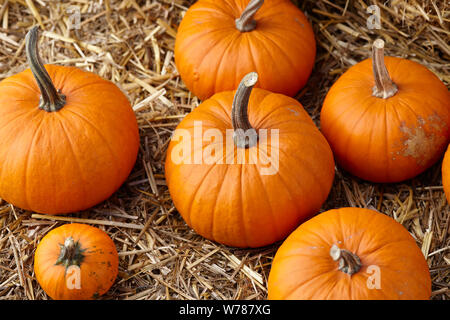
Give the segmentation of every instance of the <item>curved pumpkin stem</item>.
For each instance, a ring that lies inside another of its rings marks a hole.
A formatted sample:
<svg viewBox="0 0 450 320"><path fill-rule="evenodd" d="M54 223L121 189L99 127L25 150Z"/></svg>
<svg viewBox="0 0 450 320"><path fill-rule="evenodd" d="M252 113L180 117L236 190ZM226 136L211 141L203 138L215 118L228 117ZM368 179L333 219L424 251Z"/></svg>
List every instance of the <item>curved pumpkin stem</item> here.
<svg viewBox="0 0 450 320"><path fill-rule="evenodd" d="M375 86L373 88L373 95L380 98L386 99L393 96L398 92L398 88L396 84L391 79L385 65L384 60L384 42L382 39L378 39L373 43L372 56L373 70L375 82Z"/></svg>
<svg viewBox="0 0 450 320"><path fill-rule="evenodd" d="M238 148L250 148L257 144L258 136L255 130L251 125L248 118L248 104L251 92L258 79L258 74L255 72L251 72L242 79L236 91L233 101L231 115L232 124L234 131L233 136L235 144Z"/></svg>
<svg viewBox="0 0 450 320"><path fill-rule="evenodd" d="M84 259L83 250L77 240L76 243L72 237L67 237L63 245L60 244L60 254L55 264L58 265L63 265L66 269L72 265L80 266Z"/></svg>
<svg viewBox="0 0 450 320"><path fill-rule="evenodd" d="M344 249L340 249L340 248L333 244L330 250L330 255L334 261L339 261L339 265L338 269L343 272L351 276L359 271L362 265L359 257L355 254L349 251Z"/></svg>
<svg viewBox="0 0 450 320"><path fill-rule="evenodd" d="M237 29L241 32L248 32L254 30L256 27L256 22L253 18L253 17L258 10L263 4L265 0L251 0L239 18L235 20L235 24Z"/></svg>
<svg viewBox="0 0 450 320"><path fill-rule="evenodd" d="M54 86L51 79L44 66L38 52L38 34L39 30L37 26L35 26L26 34L26 53L28 62L31 70L35 78L41 93L41 97L39 105L39 108L49 112L54 112L59 110L66 104L65 96L59 93Z"/></svg>

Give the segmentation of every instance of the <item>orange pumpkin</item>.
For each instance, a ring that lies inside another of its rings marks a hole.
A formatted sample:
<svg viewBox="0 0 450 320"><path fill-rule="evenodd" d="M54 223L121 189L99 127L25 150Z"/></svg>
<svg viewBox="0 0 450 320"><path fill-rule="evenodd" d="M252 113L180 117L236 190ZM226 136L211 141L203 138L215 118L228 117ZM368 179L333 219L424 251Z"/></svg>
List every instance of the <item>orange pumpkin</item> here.
<svg viewBox="0 0 450 320"><path fill-rule="evenodd" d="M268 278L268 299L275 300L394 300L400 299L413 300L429 299L431 295L431 280L427 263L415 240L404 227L393 219L374 210L358 208L342 208L327 211L318 215L304 223L293 232L281 245L275 255Z"/></svg>
<svg viewBox="0 0 450 320"><path fill-rule="evenodd" d="M412 178L424 171L440 159L449 142L450 132L450 95L445 85L427 68L415 62L400 58L383 56L384 42L380 39L374 42L372 59L365 60L353 66L336 81L326 96L321 113L321 130L329 142L339 165L354 175L373 182L397 182Z"/></svg>
<svg viewBox="0 0 450 320"><path fill-rule="evenodd" d="M448 202L450 203L450 145L449 145L446 152L445 153L442 165L442 181L444 192L446 196Z"/></svg>
<svg viewBox="0 0 450 320"><path fill-rule="evenodd" d="M249 1L233 0L199 0L187 10L178 28L175 46L175 62L180 75L189 90L203 100L218 92L236 89L242 78L249 72L256 71L260 77L257 87L290 96L294 96L306 83L313 68L316 52L316 46L313 30L305 15L289 0L253 0Z"/></svg>
<svg viewBox="0 0 450 320"><path fill-rule="evenodd" d="M76 68L50 65L43 66L37 52L38 30L36 26L27 34L26 49L31 68L3 80L0 85L0 197L20 208L48 214L60 214L86 209L108 198L118 189L128 176L136 160L139 143L139 136L136 118L127 98L114 84L94 74Z"/></svg>
<svg viewBox="0 0 450 320"><path fill-rule="evenodd" d="M118 273L118 254L114 242L105 232L95 227L83 224L74 223L64 225L54 229L44 236L36 249L34 259L34 269L37 280L43 289L53 300L84 300L95 299L107 292L115 281Z"/></svg>
<svg viewBox="0 0 450 320"><path fill-rule="evenodd" d="M165 169L167 185L175 206L188 225L204 237L230 246L241 247L258 247L270 244L287 236L300 222L316 213L326 199L331 187L334 176L334 161L330 147L300 103L292 98L257 88L251 90L257 81L257 73L249 73L242 81L237 90L218 93L206 100L183 119L177 127L167 150Z"/></svg>

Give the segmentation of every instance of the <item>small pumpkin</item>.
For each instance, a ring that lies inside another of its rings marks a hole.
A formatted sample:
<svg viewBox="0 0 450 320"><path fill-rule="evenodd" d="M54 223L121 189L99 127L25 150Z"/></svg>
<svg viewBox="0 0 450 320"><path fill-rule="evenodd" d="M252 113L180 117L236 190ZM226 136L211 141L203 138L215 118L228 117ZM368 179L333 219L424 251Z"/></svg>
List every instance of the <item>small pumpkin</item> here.
<svg viewBox="0 0 450 320"><path fill-rule="evenodd" d="M323 212L299 226L281 245L275 255L268 278L268 299L273 300L396 300L400 299L413 300L428 300L431 295L431 280L427 262L414 239L404 227L393 219L374 210L358 208L341 208Z"/></svg>
<svg viewBox="0 0 450 320"><path fill-rule="evenodd" d="M446 196L448 203L450 203L450 145L449 145L446 152L445 153L442 165L442 181L444 192Z"/></svg>
<svg viewBox="0 0 450 320"><path fill-rule="evenodd" d="M282 239L297 227L299 223L316 213L328 196L334 177L334 161L330 147L300 103L292 98L254 87L258 78L254 72L244 76L237 90L218 93L203 102L180 122L175 131L168 147L165 165L166 182L175 206L188 225L204 237L226 245L238 247L260 247Z"/></svg>
<svg viewBox="0 0 450 320"><path fill-rule="evenodd" d="M424 171L440 159L449 142L450 132L450 94L445 85L429 70L418 63L406 59L394 57L384 57L384 41L379 39L374 42L372 58L363 61L351 67L331 87L324 101L321 113L321 130L329 142L339 165L354 175L366 180L384 183L397 182L413 178Z"/></svg>
<svg viewBox="0 0 450 320"><path fill-rule="evenodd" d="M38 34L38 26L29 31L26 40L26 51L30 68L0 82L0 197L16 206L24 209L47 214L59 214L83 210L97 204L111 196L127 178L136 160L139 144L139 134L136 118L128 100L116 85L92 73L83 71L78 68L52 65L43 66L37 50Z"/></svg>
<svg viewBox="0 0 450 320"><path fill-rule="evenodd" d="M75 223L66 224L52 230L42 238L35 252L34 259L34 271L38 282L42 288L53 300L83 300L96 299L108 291L117 277L119 260L115 245L111 238L103 231L95 227L84 224Z"/></svg>
<svg viewBox="0 0 450 320"><path fill-rule="evenodd" d="M175 45L175 62L180 75L189 90L202 100L209 98L215 93L230 90L235 90L243 77L250 72L255 71L259 74L259 82L256 86L277 93L293 96L305 85L313 68L316 52L315 37L311 26L304 13L288 0L253 0L249 1L231 0L199 0L187 10L178 28Z"/></svg>

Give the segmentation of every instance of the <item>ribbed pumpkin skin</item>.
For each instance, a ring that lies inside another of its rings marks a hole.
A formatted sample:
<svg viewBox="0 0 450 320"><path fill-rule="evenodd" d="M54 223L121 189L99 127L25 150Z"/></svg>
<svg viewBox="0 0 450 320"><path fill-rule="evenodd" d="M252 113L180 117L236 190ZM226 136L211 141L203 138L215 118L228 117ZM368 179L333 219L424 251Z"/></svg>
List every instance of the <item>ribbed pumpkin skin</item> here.
<svg viewBox="0 0 450 320"><path fill-rule="evenodd" d="M431 280L426 260L413 238L405 228L390 217L373 210L357 208L342 208L327 211L318 215L304 223L291 234L278 249L272 263L268 281L268 298L272 300L395 300L399 299L412 300L428 300L431 295ZM350 251L361 259L362 266L359 271L351 276L337 269L339 264L331 258L329 251L333 244ZM376 275L367 268L372 265L379 266L380 285L379 289L367 285L369 277Z"/></svg>
<svg viewBox="0 0 450 320"><path fill-rule="evenodd" d="M316 47L314 35L311 25L304 14L288 0L266 0L254 17L257 23L255 30L241 33L235 26L235 19L239 18L249 1L245 0L199 0L188 9L178 29L175 46L175 63L182 79L190 91L203 100L218 92L236 89L243 76L252 71L259 73L259 83L255 86L265 89L290 96L294 96L306 83L313 68L316 52Z"/></svg>
<svg viewBox="0 0 450 320"><path fill-rule="evenodd" d="M442 182L445 194L448 202L450 203L450 151L450 147L447 147L447 150L444 156L444 157L442 165Z"/></svg>
<svg viewBox="0 0 450 320"><path fill-rule="evenodd" d="M356 176L374 182L397 182L412 178L424 171L441 158L449 142L450 132L450 95L444 84L430 71L416 62L394 57L385 57L386 67L393 81L398 87L399 91L393 96L387 99L372 97L372 89L374 85L374 78L372 68L372 59L365 60L353 66L338 79L329 91L325 99L321 113L321 129L330 144L339 165Z"/></svg>
<svg viewBox="0 0 450 320"><path fill-rule="evenodd" d="M52 299L59 300L87 300L94 299L102 295L108 291L117 277L119 260L117 251L113 241L105 232L95 227L83 224L74 223L72 224L66 224L51 231L42 238L36 250L34 260L34 269L37 280L43 289ZM73 276L72 272L66 275L66 268L61 265L55 265L60 252L60 247L68 237L72 237L74 240L79 242L84 251L85 258L79 267L81 279L80 280L80 289L74 288L68 288L67 283L71 281L66 278Z"/></svg>
<svg viewBox="0 0 450 320"><path fill-rule="evenodd" d="M126 97L113 83L103 79L96 75L73 67L46 65L47 70L56 88L66 95L66 105L58 112L47 112L38 108L40 92L30 70L19 73L0 82L0 197L20 208L48 214L61 214L86 209L106 199L116 191L128 176L136 160L139 143L139 136L136 118Z"/></svg>
<svg viewBox="0 0 450 320"><path fill-rule="evenodd" d="M217 156L224 163L208 164L203 161L197 164L177 163L173 160L172 151L182 145L182 141L170 141L167 153L165 167L166 181L175 206L188 225L204 237L230 246L241 247L258 247L270 244L284 238L303 221L316 213L328 196L334 176L334 161L330 147L299 102L286 96L255 88L251 93L248 110L250 124L258 131L265 128L268 132L267 139L260 138L257 146L258 150L265 150L261 145L268 145L269 154L275 140L272 140L271 129L279 129L279 170L273 175L262 175L260 169L268 166L261 163L260 158L256 159L253 164L238 162L236 148L226 153L226 130L233 130L230 117L234 91L219 93L206 100L183 119L178 126L175 132L184 129L190 134L190 153L183 155L183 159L194 158L194 144L198 143L202 153L209 154L205 150L212 144L204 139L196 142L194 134L194 122L201 121L203 132L210 129L216 129L223 134L223 153ZM247 158L252 149L243 149Z"/></svg>

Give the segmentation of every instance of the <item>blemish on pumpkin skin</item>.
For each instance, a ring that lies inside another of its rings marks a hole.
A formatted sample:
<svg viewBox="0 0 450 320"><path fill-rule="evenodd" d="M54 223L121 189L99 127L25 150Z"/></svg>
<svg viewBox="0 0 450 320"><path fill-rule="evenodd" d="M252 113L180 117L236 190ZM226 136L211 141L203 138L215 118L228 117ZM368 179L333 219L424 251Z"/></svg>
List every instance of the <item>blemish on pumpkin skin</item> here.
<svg viewBox="0 0 450 320"><path fill-rule="evenodd" d="M296 22L303 28L305 27L303 23L302 23L296 16L295 21Z"/></svg>
<svg viewBox="0 0 450 320"><path fill-rule="evenodd" d="M300 113L296 110L289 108L288 109L289 111L295 115L293 116L297 116L298 117Z"/></svg>
<svg viewBox="0 0 450 320"><path fill-rule="evenodd" d="M444 144L446 139L444 135L439 135L432 132L435 131L442 131L446 126L445 122L442 121L438 115L434 114L425 119L421 117L417 117L417 126L413 127L406 127L405 122L401 122L400 130L403 134L401 145L401 149L395 153L392 159L396 160L396 155L400 155L406 157L413 157L419 166L423 166L427 164L430 159L435 156L437 150ZM427 131L424 127L428 125L429 129Z"/></svg>
<svg viewBox="0 0 450 320"><path fill-rule="evenodd" d="M196 69L195 71L194 69L193 76L194 81L198 81L200 78L199 73Z"/></svg>

